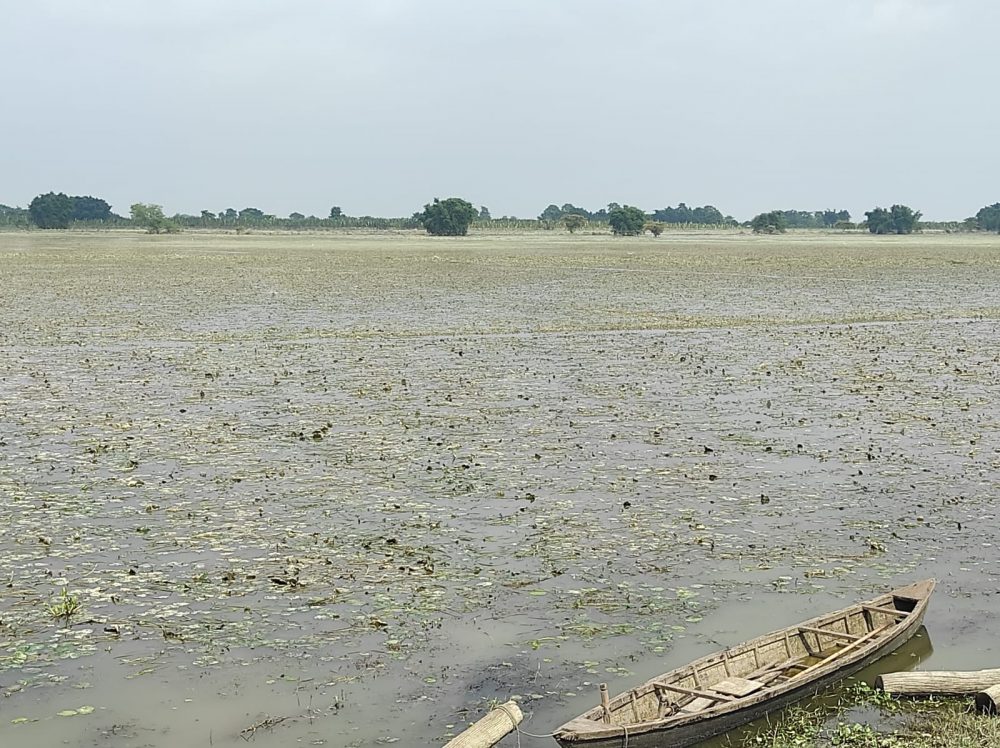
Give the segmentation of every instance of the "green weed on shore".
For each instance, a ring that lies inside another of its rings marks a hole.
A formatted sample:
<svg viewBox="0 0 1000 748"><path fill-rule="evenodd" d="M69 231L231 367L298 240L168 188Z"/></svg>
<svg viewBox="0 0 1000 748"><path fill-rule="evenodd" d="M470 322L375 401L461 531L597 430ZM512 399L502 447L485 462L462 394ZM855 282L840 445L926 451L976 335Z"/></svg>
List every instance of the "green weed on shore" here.
<svg viewBox="0 0 1000 748"><path fill-rule="evenodd" d="M986 748L1000 745L1000 719L976 714L969 699L900 700L874 690L861 683L848 691L840 703L831 708L796 708L789 711L768 728L749 738L744 745L766 748Z"/></svg>

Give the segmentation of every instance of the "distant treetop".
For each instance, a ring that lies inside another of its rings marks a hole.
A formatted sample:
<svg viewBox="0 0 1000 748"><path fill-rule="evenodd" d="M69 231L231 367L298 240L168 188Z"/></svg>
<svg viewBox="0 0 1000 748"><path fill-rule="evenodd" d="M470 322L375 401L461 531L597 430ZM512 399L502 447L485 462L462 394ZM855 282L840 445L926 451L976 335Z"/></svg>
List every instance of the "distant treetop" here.
<svg viewBox="0 0 1000 748"><path fill-rule="evenodd" d="M74 221L104 221L114 217L109 204L105 200L89 196L69 196L64 193L49 192L35 197L29 205L28 212L33 223L41 229L65 229Z"/></svg>
<svg viewBox="0 0 1000 748"><path fill-rule="evenodd" d="M731 216L724 216L716 207L709 205L691 208L682 202L675 208L669 206L652 212L652 220L660 222L674 224L686 223L708 225L729 225L737 223Z"/></svg>
<svg viewBox="0 0 1000 748"><path fill-rule="evenodd" d="M442 200L435 198L433 202L424 206L424 210L414 216L429 234L439 236L463 236L467 234L469 224L479 216L479 211L469 202L461 198L453 197Z"/></svg>
<svg viewBox="0 0 1000 748"><path fill-rule="evenodd" d="M996 203L982 208L977 212L974 220L978 229L985 231L993 231L1000 232L1000 203Z"/></svg>
<svg viewBox="0 0 1000 748"><path fill-rule="evenodd" d="M180 231L180 226L173 220L166 218L161 205L136 203L131 206L131 220L138 227L146 229L149 234L176 233Z"/></svg>
<svg viewBox="0 0 1000 748"><path fill-rule="evenodd" d="M918 229L921 213L913 210L906 205L895 204L888 210L878 207L866 212L867 226L870 232L874 234L909 234Z"/></svg>
<svg viewBox="0 0 1000 748"><path fill-rule="evenodd" d="M641 234L644 230L647 219L645 212L638 208L626 205L622 206L611 202L608 209L608 221L614 234L625 236L632 236Z"/></svg>
<svg viewBox="0 0 1000 748"><path fill-rule="evenodd" d="M759 214L751 220L750 225L754 234L765 234L784 233L787 229L787 220L783 211L772 211Z"/></svg>

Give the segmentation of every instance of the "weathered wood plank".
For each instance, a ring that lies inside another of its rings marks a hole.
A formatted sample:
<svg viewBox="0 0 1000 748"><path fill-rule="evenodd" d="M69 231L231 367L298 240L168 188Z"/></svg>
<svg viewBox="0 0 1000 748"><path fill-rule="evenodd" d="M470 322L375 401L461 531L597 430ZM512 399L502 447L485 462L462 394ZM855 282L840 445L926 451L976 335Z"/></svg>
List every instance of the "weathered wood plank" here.
<svg viewBox="0 0 1000 748"><path fill-rule="evenodd" d="M861 605L862 609L868 611L881 613L898 617L905 617L909 615L909 611L898 610L894 608L889 608L880 606L866 605Z"/></svg>
<svg viewBox="0 0 1000 748"><path fill-rule="evenodd" d="M798 626L799 630L819 635L826 635L831 637L844 639L849 641L853 641L861 638L861 635L847 633L839 631L825 629L808 626Z"/></svg>
<svg viewBox="0 0 1000 748"><path fill-rule="evenodd" d="M678 713L689 714L705 710L719 702L713 699L700 697L693 700L679 709Z"/></svg>
<svg viewBox="0 0 1000 748"><path fill-rule="evenodd" d="M734 677L730 677L713 685L712 690L719 693L740 698L763 688L764 684L758 681L744 678Z"/></svg>
<svg viewBox="0 0 1000 748"><path fill-rule="evenodd" d="M734 697L729 696L719 693L698 689L691 689L660 681L656 681L653 685L659 688L697 697L710 699L716 701L733 701Z"/></svg>

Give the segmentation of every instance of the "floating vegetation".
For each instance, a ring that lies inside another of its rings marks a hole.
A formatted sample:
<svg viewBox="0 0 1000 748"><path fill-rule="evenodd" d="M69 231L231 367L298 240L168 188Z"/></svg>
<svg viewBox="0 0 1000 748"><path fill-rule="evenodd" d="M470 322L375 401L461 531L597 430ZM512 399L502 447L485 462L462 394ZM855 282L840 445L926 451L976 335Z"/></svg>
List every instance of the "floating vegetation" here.
<svg viewBox="0 0 1000 748"><path fill-rule="evenodd" d="M770 629L777 617L798 620L807 596L852 597L914 572L948 578L957 610L988 609L998 532L985 505L997 491L999 256L985 238L819 239L672 238L670 246L602 238L481 237L450 244L407 237L50 235L0 234L0 347L0 523L0 692L18 724L0 723L0 742L82 745L107 742L108 724L151 745L202 744L248 727L257 745L344 737L344 743L437 736L485 699L529 698L539 733L575 712L600 678L630 680L661 673L669 660ZM78 711L80 684L103 720L54 720L52 704ZM142 700L147 709L123 706L120 693ZM332 711L344 691L356 708Z"/></svg>

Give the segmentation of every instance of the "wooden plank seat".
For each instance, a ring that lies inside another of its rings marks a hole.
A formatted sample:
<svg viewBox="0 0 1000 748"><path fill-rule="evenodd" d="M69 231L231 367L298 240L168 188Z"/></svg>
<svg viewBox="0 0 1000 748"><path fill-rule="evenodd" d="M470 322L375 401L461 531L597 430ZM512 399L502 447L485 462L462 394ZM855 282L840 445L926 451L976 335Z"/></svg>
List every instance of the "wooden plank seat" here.
<svg viewBox="0 0 1000 748"><path fill-rule="evenodd" d="M861 638L861 635L854 634L838 631L807 626L799 626L799 631L820 635L826 635L831 637L844 639L848 641L854 641Z"/></svg>
<svg viewBox="0 0 1000 748"><path fill-rule="evenodd" d="M905 617L911 614L909 611L901 610L879 606L867 605L861 605L862 609L868 611L880 613L897 617Z"/></svg>
<svg viewBox="0 0 1000 748"><path fill-rule="evenodd" d="M717 700L709 698L697 697L690 702L680 707L676 712L680 714L690 714L702 711L712 706L717 703Z"/></svg>
<svg viewBox="0 0 1000 748"><path fill-rule="evenodd" d="M702 711L720 702L729 702L763 689L766 683L738 677L730 677L707 688L691 689L664 682L655 682L653 687L695 697L677 708L678 713L688 714Z"/></svg>
<svg viewBox="0 0 1000 748"><path fill-rule="evenodd" d="M762 689L765 684L755 680L732 676L724 680L713 685L711 690L726 695L741 698Z"/></svg>

